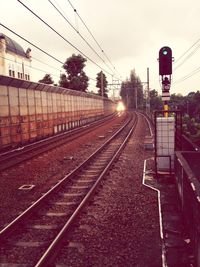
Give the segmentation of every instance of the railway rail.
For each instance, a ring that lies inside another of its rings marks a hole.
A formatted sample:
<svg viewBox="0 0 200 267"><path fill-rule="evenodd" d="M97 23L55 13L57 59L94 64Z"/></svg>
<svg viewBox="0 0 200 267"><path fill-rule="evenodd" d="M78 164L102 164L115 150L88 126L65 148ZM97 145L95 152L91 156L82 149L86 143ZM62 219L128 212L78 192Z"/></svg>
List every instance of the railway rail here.
<svg viewBox="0 0 200 267"><path fill-rule="evenodd" d="M137 124L138 117L136 113L134 117L129 118L119 130L96 151L78 167L68 175L61 180L52 188L14 220L0 231L0 241L1 245L0 252L0 265L7 266L17 266L26 267L33 266L38 267L45 266L49 266L57 253L65 235L76 218L95 190L100 181L105 175L120 152L123 148Z"/></svg>
<svg viewBox="0 0 200 267"><path fill-rule="evenodd" d="M53 136L25 146L0 154L0 171L2 171L22 162L28 160L45 152L55 148L64 144L68 142L72 141L81 136L82 136L87 133L116 118L116 113L115 115L111 115L105 118L72 130L68 131L64 133Z"/></svg>

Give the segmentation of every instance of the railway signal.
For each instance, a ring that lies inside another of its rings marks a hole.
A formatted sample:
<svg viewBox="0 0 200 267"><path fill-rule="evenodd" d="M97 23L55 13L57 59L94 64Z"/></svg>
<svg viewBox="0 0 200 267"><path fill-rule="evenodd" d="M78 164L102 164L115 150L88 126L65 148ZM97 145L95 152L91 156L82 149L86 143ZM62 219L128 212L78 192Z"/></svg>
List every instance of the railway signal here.
<svg viewBox="0 0 200 267"><path fill-rule="evenodd" d="M172 67L172 51L170 47L166 46L163 46L159 51L159 75L161 76L162 86L162 99L164 103L164 110L168 111L168 103L167 103L170 99L170 87L171 83ZM168 113L164 113L165 118L166 117L168 117Z"/></svg>
<svg viewBox="0 0 200 267"><path fill-rule="evenodd" d="M159 75L171 75L172 73L172 51L170 47L164 46L166 47L162 47L159 52Z"/></svg>

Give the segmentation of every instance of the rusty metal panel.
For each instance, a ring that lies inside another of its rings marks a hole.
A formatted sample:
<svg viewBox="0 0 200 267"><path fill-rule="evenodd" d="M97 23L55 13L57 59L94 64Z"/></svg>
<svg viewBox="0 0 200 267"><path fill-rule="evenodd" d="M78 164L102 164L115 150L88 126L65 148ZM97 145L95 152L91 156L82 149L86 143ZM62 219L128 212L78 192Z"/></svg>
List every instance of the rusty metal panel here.
<svg viewBox="0 0 200 267"><path fill-rule="evenodd" d="M42 114L37 114L36 117L36 121L42 121L43 119L43 118Z"/></svg>
<svg viewBox="0 0 200 267"><path fill-rule="evenodd" d="M10 106L18 106L19 104L19 100L18 96L16 96L12 95L12 97L10 94L9 99Z"/></svg>
<svg viewBox="0 0 200 267"><path fill-rule="evenodd" d="M35 122L36 120L36 115L30 115L29 118L30 123L31 122Z"/></svg>
<svg viewBox="0 0 200 267"><path fill-rule="evenodd" d="M22 133L22 141L28 141L29 139L29 133Z"/></svg>
<svg viewBox="0 0 200 267"><path fill-rule="evenodd" d="M29 116L20 116L20 122L23 123L30 121L29 120Z"/></svg>
<svg viewBox="0 0 200 267"><path fill-rule="evenodd" d="M43 137L43 129L41 128L42 129L37 129L37 137Z"/></svg>
<svg viewBox="0 0 200 267"><path fill-rule="evenodd" d="M27 93L28 99L34 99L35 98L35 94L34 90L27 90Z"/></svg>
<svg viewBox="0 0 200 267"><path fill-rule="evenodd" d="M36 114L38 115L42 113L42 107L40 105L36 105Z"/></svg>
<svg viewBox="0 0 200 267"><path fill-rule="evenodd" d="M47 113L43 113L43 118L44 122L46 120L48 120L48 114Z"/></svg>
<svg viewBox="0 0 200 267"><path fill-rule="evenodd" d="M0 89L0 96L7 95L8 95L8 90L7 86L2 86L1 84Z"/></svg>
<svg viewBox="0 0 200 267"><path fill-rule="evenodd" d="M1 137L1 140L2 146L7 145L9 145L11 143L11 139L10 136L4 136L6 137Z"/></svg>
<svg viewBox="0 0 200 267"><path fill-rule="evenodd" d="M33 97L29 97L28 95L28 105L30 106L34 106L35 104L35 98Z"/></svg>
<svg viewBox="0 0 200 267"><path fill-rule="evenodd" d="M18 90L19 94L19 98L27 98L27 90L25 89L19 88L19 92Z"/></svg>
<svg viewBox="0 0 200 267"><path fill-rule="evenodd" d="M15 117L19 115L19 106L10 106L10 115Z"/></svg>
<svg viewBox="0 0 200 267"><path fill-rule="evenodd" d="M35 114L36 113L35 106L28 106L28 112L30 116Z"/></svg>
<svg viewBox="0 0 200 267"><path fill-rule="evenodd" d="M36 122L30 122L30 131L35 131L36 129Z"/></svg>
<svg viewBox="0 0 200 267"><path fill-rule="evenodd" d="M20 120L20 116L16 115L18 116L11 116L11 124L19 124Z"/></svg>
<svg viewBox="0 0 200 267"><path fill-rule="evenodd" d="M0 106L8 106L8 102L9 104L8 100L8 96L6 95L0 95Z"/></svg>
<svg viewBox="0 0 200 267"><path fill-rule="evenodd" d="M35 131L30 131L30 137L31 139L35 139L37 136L37 132Z"/></svg>
<svg viewBox="0 0 200 267"><path fill-rule="evenodd" d="M29 123L21 123L21 133L28 133L29 131Z"/></svg>
<svg viewBox="0 0 200 267"><path fill-rule="evenodd" d="M12 144L15 143L13 144L17 144L21 143L21 134L18 133L16 134L12 136L11 135L11 140Z"/></svg>
<svg viewBox="0 0 200 267"><path fill-rule="evenodd" d="M42 112L43 114L48 112L48 110L47 106L42 106Z"/></svg>
<svg viewBox="0 0 200 267"><path fill-rule="evenodd" d="M56 99L56 95L54 92L52 95L52 102L53 106L52 104L53 110L53 112L57 112L57 108Z"/></svg>
<svg viewBox="0 0 200 267"><path fill-rule="evenodd" d="M20 105L20 115L23 116L28 115L28 106L24 106ZM15 115L16 115L16 114L15 113Z"/></svg>
<svg viewBox="0 0 200 267"><path fill-rule="evenodd" d="M1 135L2 137L10 135L10 127L8 126L1 126L0 129Z"/></svg>
<svg viewBox="0 0 200 267"><path fill-rule="evenodd" d="M2 106L4 105L0 106L0 112L1 116L9 116L9 107L7 106Z"/></svg>

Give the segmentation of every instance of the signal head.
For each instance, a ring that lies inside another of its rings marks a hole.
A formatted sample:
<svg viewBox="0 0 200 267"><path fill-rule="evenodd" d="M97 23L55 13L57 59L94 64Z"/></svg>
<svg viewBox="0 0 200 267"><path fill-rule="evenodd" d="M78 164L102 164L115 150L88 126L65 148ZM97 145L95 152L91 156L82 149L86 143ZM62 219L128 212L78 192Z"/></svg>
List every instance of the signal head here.
<svg viewBox="0 0 200 267"><path fill-rule="evenodd" d="M166 47L162 47L159 52L159 75L171 75L172 73L172 51L170 47L164 46Z"/></svg>

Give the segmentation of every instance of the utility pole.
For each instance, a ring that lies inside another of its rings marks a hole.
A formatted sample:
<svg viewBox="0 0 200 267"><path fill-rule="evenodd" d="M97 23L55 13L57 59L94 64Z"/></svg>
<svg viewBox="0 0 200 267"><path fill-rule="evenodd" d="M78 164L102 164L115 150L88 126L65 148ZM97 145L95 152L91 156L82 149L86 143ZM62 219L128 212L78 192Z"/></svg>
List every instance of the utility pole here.
<svg viewBox="0 0 200 267"><path fill-rule="evenodd" d="M137 79L135 90L135 108L137 111L137 91L138 81Z"/></svg>
<svg viewBox="0 0 200 267"><path fill-rule="evenodd" d="M147 104L146 102L147 108L147 113L151 114L150 113L150 95L149 80L149 68L147 68Z"/></svg>
<svg viewBox="0 0 200 267"><path fill-rule="evenodd" d="M104 95L104 91L103 93L104 90L103 81L103 72L101 70L101 89L102 99Z"/></svg>

